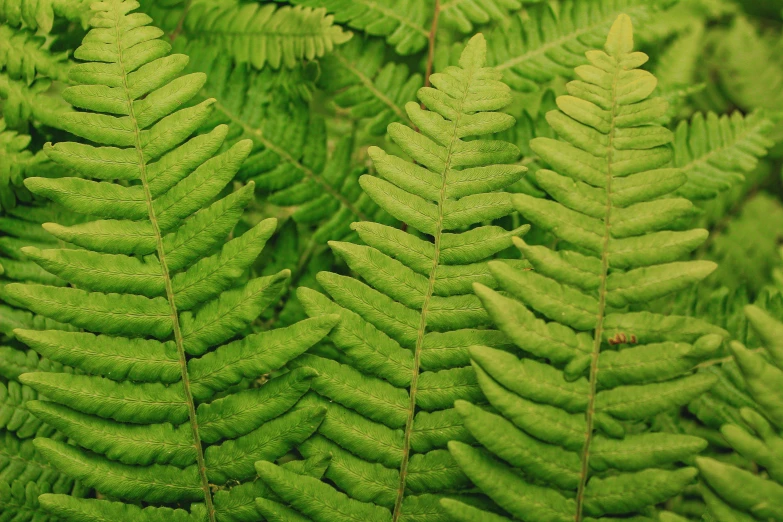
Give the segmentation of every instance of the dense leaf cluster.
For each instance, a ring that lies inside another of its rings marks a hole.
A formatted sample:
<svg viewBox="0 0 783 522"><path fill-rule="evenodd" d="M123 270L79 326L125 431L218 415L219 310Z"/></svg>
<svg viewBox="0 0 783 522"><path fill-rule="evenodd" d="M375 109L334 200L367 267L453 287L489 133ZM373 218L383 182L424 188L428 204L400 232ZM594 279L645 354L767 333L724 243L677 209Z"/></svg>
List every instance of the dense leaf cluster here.
<svg viewBox="0 0 783 522"><path fill-rule="evenodd" d="M767 0L0 0L0 522L502 522L783 522L783 187L780 181L783 103L783 2Z"/></svg>

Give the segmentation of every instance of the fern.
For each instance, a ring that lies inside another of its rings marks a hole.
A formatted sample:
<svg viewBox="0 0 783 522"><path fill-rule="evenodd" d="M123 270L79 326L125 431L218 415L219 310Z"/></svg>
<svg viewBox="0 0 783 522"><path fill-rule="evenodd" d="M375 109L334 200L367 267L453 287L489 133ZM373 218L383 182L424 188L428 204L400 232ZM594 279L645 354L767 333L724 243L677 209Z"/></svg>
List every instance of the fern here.
<svg viewBox="0 0 783 522"><path fill-rule="evenodd" d="M66 53L52 53L47 50L45 40L34 36L30 31L16 31L3 24L0 28L0 71L7 70L10 77L15 79L24 78L29 86L38 74L45 76L53 80L67 81L68 68L61 63L67 58Z"/></svg>
<svg viewBox="0 0 783 522"><path fill-rule="evenodd" d="M377 208L368 197L362 195L356 183L356 175L351 166L351 140L344 138L327 159L327 131L324 119L311 114L306 103L297 96L283 100L271 87L281 75L267 71L256 72L240 65L235 66L215 49L207 50L200 46L191 45L187 48L197 50L197 58L190 64L189 69L208 74L208 80L199 92L204 99L214 99L215 111L208 125L228 124L228 140L249 139L253 141L253 149L238 174L238 179L254 183L259 194L266 194L270 203L282 206L297 206L290 216L298 223L316 228L313 241L323 245L329 238L342 238L349 232L348 225L356 219L371 218L381 219Z"/></svg>
<svg viewBox="0 0 783 522"><path fill-rule="evenodd" d="M29 194L23 187L22 181L29 173L37 171L46 160L43 154L34 154L27 148L31 140L30 136L21 134L7 129L5 121L0 118L0 211L15 208L18 199L29 200Z"/></svg>
<svg viewBox="0 0 783 522"><path fill-rule="evenodd" d="M279 458L315 431L325 412L318 408L290 409L307 389L313 372L296 370L260 386L250 386L257 378L279 368L319 340L335 324L336 317L326 316L271 332L247 333L252 321L279 296L289 272L248 280L242 277L275 229L274 220L265 220L238 238L224 242L252 194L252 185L216 200L250 151L251 142L241 141L216 156L228 131L222 125L205 134L187 139L208 118L212 101L176 110L202 89L204 74L178 75L188 62L184 55L168 55L170 47L145 14L134 13L136 2L111 0L94 4L93 26L74 56L84 62L71 68L70 79L76 84L62 93L74 106L85 110L62 115L63 128L98 146L66 141L46 148L47 155L60 166L78 172L83 178L29 178L25 183L34 193L51 198L71 211L98 219L71 226L45 225L54 236L81 249L23 249L25 255L73 286L65 287L13 283L5 288L7 296L34 312L76 327L76 332L17 330L15 335L48 359L80 370L73 373L25 373L19 380L51 400L27 402L27 409L73 440L75 446L55 439L37 438L34 446L55 468L118 502L47 493L38 500L49 512L63 520L163 520L248 520L255 496L264 492L254 481L254 461ZM191 514L173 509L169 505L189 506Z"/></svg>
<svg viewBox="0 0 783 522"><path fill-rule="evenodd" d="M539 85L559 76L571 78L575 66L586 64L585 52L601 45L607 29L620 13L626 13L638 21L647 20L652 12L661 7L670 4L670 0L610 0L598 2L587 0L567 0L562 2L557 12L547 3L532 7L523 15L514 16L496 29L488 37L489 63L504 73L504 81L514 89L522 91L537 90Z"/></svg>
<svg viewBox="0 0 783 522"><path fill-rule="evenodd" d="M391 62L384 63L384 43L379 40L354 38L352 41L324 59L319 84L328 92L336 93L334 101L338 107L348 109L352 118L359 120L367 119L368 133L375 135L383 135L388 125L393 122L410 123L404 109L406 103L414 100L416 91L424 84L420 73L411 73L407 65Z"/></svg>
<svg viewBox="0 0 783 522"><path fill-rule="evenodd" d="M42 510L38 500L40 494L57 494L77 498L84 496L87 492L81 484L50 466L35 449L31 440L20 440L10 433L0 433L0 519L12 521L54 522L60 520Z"/></svg>
<svg viewBox="0 0 783 522"><path fill-rule="evenodd" d="M720 68L716 71L730 97L739 107L749 110L760 108L777 111L783 110L783 95L780 88L783 82L776 46L778 35L761 33L748 19L740 16L734 19L731 28L723 33L717 51Z"/></svg>
<svg viewBox="0 0 783 522"><path fill-rule="evenodd" d="M710 258L720 264L713 278L722 285L731 289L744 288L753 296L766 285L772 283L773 270L780 266L781 260L778 250L783 238L783 206L775 199L762 192L751 198L744 204L740 213L728 223L727 228L716 235L712 241L708 253Z"/></svg>
<svg viewBox="0 0 783 522"><path fill-rule="evenodd" d="M783 520L783 439L780 434L783 429L783 395L783 354L780 343L783 325L758 307L748 306L745 313L764 343L765 355L750 351L737 341L731 344L732 352L744 379L749 393L760 406L760 412L750 408L741 408L743 427L727 423L720 431L730 445L745 457L759 465L766 472L766 476L753 474L709 458L698 458L697 463L707 487L703 492L711 513L718 522L749 522L755 520Z"/></svg>
<svg viewBox="0 0 783 522"><path fill-rule="evenodd" d="M288 6L278 7L272 4L262 5L244 3L210 4L206 2L196 2L187 12L184 23L185 35L194 37L210 45L218 46L226 52L238 63L249 63L260 70L266 65L276 69L282 66L293 68L303 59L312 60L323 56L334 48L350 39L351 35L332 23L332 16L327 16L325 9L314 9Z"/></svg>
<svg viewBox="0 0 783 522"><path fill-rule="evenodd" d="M674 166L683 170L689 180L679 190L679 194L690 199L712 199L720 193L744 181L744 174L749 173L757 167L759 158L763 157L774 144L768 136L774 124L763 112L754 112L745 117L739 111L729 116L718 116L712 112L705 115L698 113L689 122L681 121L677 128L674 141Z"/></svg>
<svg viewBox="0 0 783 522"><path fill-rule="evenodd" d="M510 238L526 232L527 225L510 232L496 226L471 226L512 212L509 195L498 191L520 179L525 167L513 165L520 152L512 144L490 140L462 140L500 131L513 125L513 117L496 112L511 101L509 89L499 81L499 74L485 67L485 40L478 34L468 45L457 66L430 77L435 88L419 89L419 97L429 110L409 102L406 113L423 134L397 123L389 125L389 135L417 164L372 148L368 150L381 177L362 176L360 185L384 210L408 224L408 232L366 221L352 225L367 246L332 241L330 245L365 282L332 273L319 273L318 281L332 299L308 289L299 289L299 299L311 317L337 312L342 319L330 337L346 364L308 355L294 362L296 366L314 368L319 374L312 383L318 395L309 397L314 404L326 404L328 411L318 435L299 446L305 456L332 453L332 461L325 476L348 496L325 484L299 479L263 461L257 465L262 480L291 506L314 521L362 520L440 520L444 517L436 501L444 495L464 488L468 483L444 448L449 438L467 438L451 406L456 398L477 398L476 380L467 364L467 347L476 343L506 344L497 331L475 329L487 323L487 317L469 288L472 281L490 281L485 259L512 244ZM266 517L273 517L273 507L261 501L259 507ZM509 261L514 267L525 264Z"/></svg>
<svg viewBox="0 0 783 522"><path fill-rule="evenodd" d="M49 33L52 29L56 18L61 17L67 20L86 22L89 16L90 0L1 0L0 5L0 21L13 27L26 26L41 33Z"/></svg>
<svg viewBox="0 0 783 522"><path fill-rule="evenodd" d="M431 3L420 0L392 0L388 2L381 2L374 0L291 0L290 3L301 6L316 8L325 8L334 15L336 22L345 24L352 28L361 30L372 36L381 36L401 55L409 55L422 50L427 46L429 31L428 23L432 12ZM274 0L280 2L289 0Z"/></svg>
<svg viewBox="0 0 783 522"><path fill-rule="evenodd" d="M627 309L694 284L714 270L715 264L703 261L683 262L677 260L705 240L704 230L674 232L669 229L679 218L692 214L692 203L680 198L666 197L686 181L682 172L662 168L670 161L671 132L652 123L666 111L665 102L649 97L657 85L653 75L638 68L648 60L645 54L633 51L632 19L622 14L611 28L604 50L587 52L588 65L575 70L580 79L567 84L570 95L558 98L559 111L549 112L548 120L564 141L538 137L530 146L561 174L541 169L536 177L555 202L519 194L512 197L516 209L535 226L545 229L573 248L556 251L514 240L535 270L521 272L496 261L489 264L500 290L477 284L475 288L494 323L528 356L524 358L486 346L470 348L479 385L497 414L463 401L455 403L468 431L485 447L486 453L457 440L449 443L450 451L468 477L506 513L525 522L569 521L643 513L681 492L697 476L695 468L672 466L697 454L706 444L698 438L660 433L638 432L631 426L693 399L713 386L716 377L703 373L689 374L697 362L715 352L726 332L698 320ZM453 501L442 502L456 520L505 520L500 516Z"/></svg>
<svg viewBox="0 0 783 522"><path fill-rule="evenodd" d="M522 9L523 4L531 4L540 2L542 0L487 0L483 1L473 0L443 0L440 4L440 15L445 25L454 27L462 33L469 33L474 31L474 26L494 22L501 22L507 19L510 11Z"/></svg>

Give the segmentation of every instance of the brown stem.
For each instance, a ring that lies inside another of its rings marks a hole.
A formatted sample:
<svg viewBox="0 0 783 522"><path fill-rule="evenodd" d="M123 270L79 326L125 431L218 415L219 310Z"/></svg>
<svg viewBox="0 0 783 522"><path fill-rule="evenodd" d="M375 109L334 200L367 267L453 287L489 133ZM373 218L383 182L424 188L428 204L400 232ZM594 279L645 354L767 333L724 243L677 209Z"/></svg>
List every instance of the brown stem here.
<svg viewBox="0 0 783 522"><path fill-rule="evenodd" d="M428 48L428 55L425 76L425 87L430 87L430 77L432 72L434 57L435 45L435 41L438 28L439 17L441 8L440 0L435 0L435 3L433 19L428 39L429 39Z"/></svg>

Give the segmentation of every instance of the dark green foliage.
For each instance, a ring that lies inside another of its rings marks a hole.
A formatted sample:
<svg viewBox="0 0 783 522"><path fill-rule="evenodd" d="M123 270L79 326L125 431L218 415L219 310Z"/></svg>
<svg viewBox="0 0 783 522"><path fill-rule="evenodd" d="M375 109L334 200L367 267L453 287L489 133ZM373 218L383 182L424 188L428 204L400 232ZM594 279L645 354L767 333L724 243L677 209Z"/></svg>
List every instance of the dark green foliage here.
<svg viewBox="0 0 783 522"><path fill-rule="evenodd" d="M359 522L551 521L574 522L781 522L776 389L773 322L783 320L783 185L782 2L775 0L138 0L0 0L0 522Z"/></svg>

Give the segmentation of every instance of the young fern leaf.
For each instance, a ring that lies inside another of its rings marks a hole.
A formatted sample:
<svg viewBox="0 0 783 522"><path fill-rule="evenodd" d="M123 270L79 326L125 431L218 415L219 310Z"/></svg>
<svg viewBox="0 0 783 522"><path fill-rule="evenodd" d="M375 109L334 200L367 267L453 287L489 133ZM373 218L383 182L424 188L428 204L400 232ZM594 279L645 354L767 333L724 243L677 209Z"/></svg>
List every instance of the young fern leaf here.
<svg viewBox="0 0 783 522"><path fill-rule="evenodd" d="M290 0L290 3L301 6L316 8L325 8L334 15L335 21L363 31L372 36L381 36L401 55L409 55L420 51L428 45L429 25L432 14L432 3L420 0L391 0L387 2L380 2L376 0ZM289 2L289 0L274 0L278 2Z"/></svg>
<svg viewBox="0 0 783 522"><path fill-rule="evenodd" d="M670 231L671 225L694 211L691 201L667 196L686 181L683 172L663 168L670 160L671 131L652 123L667 109L660 99L648 98L657 85L654 76L638 68L648 60L645 54L633 51L632 19L622 14L611 27L604 51L587 52L588 65L577 67L579 79L568 84L569 96L561 96L547 119L564 141L538 137L530 144L535 152L560 173L541 169L535 176L554 201L518 194L511 197L517 210L534 225L548 231L571 249L556 251L514 240L534 270L520 271L498 262L488 263L500 290L475 283L475 290L494 323L529 357L521 359L505 351L479 346L470 349L479 385L497 414L460 400L455 404L468 430L487 452L458 441L449 442L449 449L468 477L506 513L525 522L571 522L637 514L676 495L695 479L696 468L672 466L698 453L707 444L699 438L661 433L626 434L625 422L640 422L692 400L715 384L715 376L691 372L697 362L717 350L726 332L696 319L628 311L629 304L637 306L691 285L715 270L715 263L676 261L704 241L707 231ZM442 502L456 520L470 521L506 519L453 501Z"/></svg>
<svg viewBox="0 0 783 522"><path fill-rule="evenodd" d="M706 114L698 113L689 121L681 121L674 135L674 166L681 169L687 175L687 182L678 189L678 194L691 200L711 199L745 180L744 175L752 171L757 167L759 158L766 156L767 152L775 143L768 137L774 123L760 110L744 116L739 111L731 115L718 116L711 112Z"/></svg>
<svg viewBox="0 0 783 522"><path fill-rule="evenodd" d="M758 520L783 521L783 343L783 325L757 306L748 306L745 310L748 319L761 340L765 350L763 355L749 350L736 341L731 344L731 351L744 379L748 392L758 405L756 409L745 407L740 410L742 426L728 424L722 427L721 432L726 441L740 454L766 471L766 476L757 475L707 457L698 458L696 462L706 485L703 489L703 495L711 513L717 522L751 522Z"/></svg>
<svg viewBox="0 0 783 522"><path fill-rule="evenodd" d="M170 46L146 14L134 13L137 2L112 0L94 3L93 26L74 55L83 62L73 66L70 77L74 85L62 93L80 111L61 116L64 128L94 145L69 141L46 146L47 155L57 164L82 176L56 179L28 178L25 183L34 193L51 198L71 212L92 216L96 220L70 226L49 223L45 228L56 237L81 249L24 248L24 253L48 271L71 283L71 288L13 283L5 291L15 303L76 328L75 332L16 330L15 335L48 359L79 369L79 374L36 372L23 374L19 380L50 399L27 403L27 409L68 437L74 444L43 438L35 439L36 448L54 467L118 502L47 494L40 497L41 505L62 520L196 520L203 522L238 520L236 511L252 506L256 461L278 459L312 434L325 415L321 407L290 409L307 390L314 372L305 369L290 372L259 387L246 387L261 376L278 369L316 343L338 320L329 315L274 331L242 335L260 313L280 296L289 271L246 281L243 276L274 231L275 221L266 219L239 237L226 241L252 194L252 184L217 200L250 151L251 143L242 140L218 155L228 130L221 125L207 134L190 137L210 116L212 99L180 110L206 82L203 74L179 75L188 62L185 55L169 55ZM164 506L190 506L190 513Z"/></svg>
<svg viewBox="0 0 783 522"><path fill-rule="evenodd" d="M185 35L222 49L238 63L248 63L259 70L268 65L275 69L282 67L293 68L302 60L320 58L351 38L352 34L333 24L333 16L326 14L326 10L287 6L279 7L273 4L261 5L254 3L220 5L197 1L187 12L184 24Z"/></svg>
<svg viewBox="0 0 783 522"><path fill-rule="evenodd" d="M591 0L566 0L561 2L557 13L549 3L531 7L522 14L513 16L488 35L488 62L504 74L503 78L513 89L521 91L535 91L543 84L558 76L572 79L575 66L586 64L585 52L601 46L607 29L620 13L626 13L638 22L648 19L652 13L661 7L670 4L672 0L607 0L598 2Z"/></svg>
<svg viewBox="0 0 783 522"><path fill-rule="evenodd" d="M366 193L391 215L408 224L408 231L363 221L352 226L366 245L338 242L329 244L365 282L328 272L319 273L318 281L331 298L302 287L298 297L311 318L334 313L342 318L330 337L345 364L307 354L292 364L317 371L310 400L329 409L317 435L298 447L305 456L332 454L326 476L342 493L325 483L300 479L266 462L256 464L262 480L297 512L317 522L444 520L438 501L446 494L464 489L469 484L445 449L448 439L470 440L452 407L455 399L479 399L474 373L468 365L467 348L476 343L505 346L508 342L498 331L479 329L489 319L470 289L473 281L492 283L486 260L511 245L511 238L523 234L529 227L508 231L496 226L472 226L512 213L510 196L501 190L519 180L526 168L513 164L519 157L519 148L505 142L479 138L512 127L514 118L498 111L511 101L510 89L499 81L500 74L485 66L485 39L479 34L470 41L456 66L430 77L435 88L420 88L419 97L428 110L412 102L405 106L409 117L421 133L397 123L389 125L389 135L415 163L388 154L375 146L368 151L380 177L364 176L359 180ZM260 501L258 509L271 518L279 508ZM526 263L510 260L508 266L525 267Z"/></svg>

